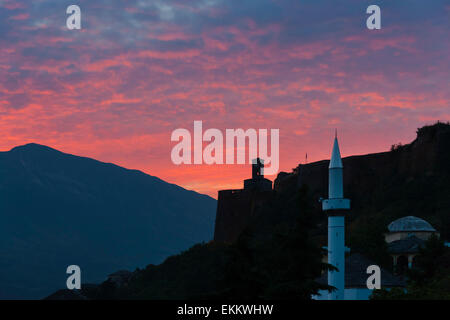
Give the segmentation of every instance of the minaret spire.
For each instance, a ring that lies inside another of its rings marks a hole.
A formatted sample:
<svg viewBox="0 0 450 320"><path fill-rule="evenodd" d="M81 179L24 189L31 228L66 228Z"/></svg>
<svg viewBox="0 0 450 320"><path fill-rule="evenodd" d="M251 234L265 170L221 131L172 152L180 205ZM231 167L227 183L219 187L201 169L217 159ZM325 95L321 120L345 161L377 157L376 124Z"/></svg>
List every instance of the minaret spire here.
<svg viewBox="0 0 450 320"><path fill-rule="evenodd" d="M334 143L332 151L331 159L330 160L329 169L334 168L343 168L341 156L339 146L338 140L337 136L335 136Z"/></svg>

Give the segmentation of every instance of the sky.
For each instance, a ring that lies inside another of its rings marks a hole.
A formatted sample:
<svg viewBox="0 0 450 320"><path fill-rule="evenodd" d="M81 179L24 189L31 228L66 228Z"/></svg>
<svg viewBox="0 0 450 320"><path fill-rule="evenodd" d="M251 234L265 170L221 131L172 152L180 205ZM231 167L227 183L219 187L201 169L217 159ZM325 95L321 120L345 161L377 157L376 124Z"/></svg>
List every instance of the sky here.
<svg viewBox="0 0 450 320"><path fill-rule="evenodd" d="M290 171L300 163L316 161L329 158L336 128L343 156L387 151L393 143L411 143L418 127L439 121L450 121L450 39L450 2L441 0L366 1L358 0L157 0L118 0L22 1L0 0L0 150L6 151L16 146L32 142L46 145L65 152L141 170L164 180L217 198L217 190L242 187L242 180L251 176L249 165L176 165L171 162L171 133L179 127L193 131L194 120L202 120L204 129L280 129L280 171ZM381 30L368 30L366 8L373 3L381 7ZM74 3L81 8L81 30L68 30L66 8Z"/></svg>

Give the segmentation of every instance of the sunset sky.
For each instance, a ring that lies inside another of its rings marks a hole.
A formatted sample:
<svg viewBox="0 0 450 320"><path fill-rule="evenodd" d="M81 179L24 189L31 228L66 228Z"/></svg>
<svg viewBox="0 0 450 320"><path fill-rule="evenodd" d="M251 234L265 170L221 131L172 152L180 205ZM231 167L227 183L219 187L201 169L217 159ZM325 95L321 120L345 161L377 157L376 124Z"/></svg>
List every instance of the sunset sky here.
<svg viewBox="0 0 450 320"><path fill-rule="evenodd" d="M203 120L203 128L231 129L235 128L280 129L280 171L289 171L304 160L307 152L309 162L329 158L335 127L339 133L342 156L387 151L393 143L408 143L414 139L416 129L425 124L450 120L450 2L442 0L355 1L323 0L122 0L18 1L0 0L0 150L7 151L16 146L32 142L47 145L61 151L137 169L183 187L217 197L217 189L242 188L242 180L252 175L248 165L174 165L169 157L174 144L170 139L173 129L184 128L193 131L193 120ZM73 3L79 5L82 13L82 30L66 29L66 8ZM381 6L382 30L366 29L366 9L371 3Z"/></svg>

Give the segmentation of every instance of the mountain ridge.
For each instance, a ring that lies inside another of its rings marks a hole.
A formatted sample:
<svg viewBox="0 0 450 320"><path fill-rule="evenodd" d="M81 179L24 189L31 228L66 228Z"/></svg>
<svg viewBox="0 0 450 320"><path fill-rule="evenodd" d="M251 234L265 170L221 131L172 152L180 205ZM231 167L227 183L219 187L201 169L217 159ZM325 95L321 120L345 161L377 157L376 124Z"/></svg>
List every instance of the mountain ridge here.
<svg viewBox="0 0 450 320"><path fill-rule="evenodd" d="M167 182L138 170L125 168L86 157L79 157L42 145L33 143L15 147L8 151L0 152L0 258L0 298L40 298L64 285L66 276L64 268L71 264L80 264L85 276L85 281L101 281L106 274L118 269L139 267L150 261L158 263L171 254L175 254L198 242L211 240L216 200L212 198ZM28 270L28 266L36 271Z"/></svg>
<svg viewBox="0 0 450 320"><path fill-rule="evenodd" d="M84 159L98 163L106 165L110 165L130 172L134 172L142 174L147 175L163 182L169 184L187 191L193 192L207 197L215 200L215 199L205 194L200 193L194 190L187 189L174 183L169 182L151 174L138 169L127 168L116 164L111 162L107 162L99 160L86 156L80 156L58 150L49 146L33 142L27 143L23 145L19 145L12 148L8 151L0 151L0 154L10 152L24 152L37 151L35 150L41 151L52 152L63 155L72 156L80 159Z"/></svg>

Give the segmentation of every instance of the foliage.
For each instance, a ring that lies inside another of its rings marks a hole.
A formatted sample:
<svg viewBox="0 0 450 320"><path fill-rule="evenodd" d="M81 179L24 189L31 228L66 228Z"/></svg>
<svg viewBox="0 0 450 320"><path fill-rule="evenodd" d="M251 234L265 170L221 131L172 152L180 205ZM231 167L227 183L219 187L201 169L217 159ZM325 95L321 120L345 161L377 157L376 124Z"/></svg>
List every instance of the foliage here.
<svg viewBox="0 0 450 320"><path fill-rule="evenodd" d="M393 144L390 149L390 151L395 151L400 150L403 146L401 142L400 142L396 144Z"/></svg>
<svg viewBox="0 0 450 320"><path fill-rule="evenodd" d="M234 244L222 244L214 242L199 244L180 254L169 258L159 266L150 265L143 270L136 270L126 287L111 289L110 283L104 282L95 298L140 299L264 299L309 299L321 289L330 289L313 281L332 266L321 262L323 250L311 241L310 230L314 229L316 221L315 214L309 204L307 187L302 187L298 191L274 196L268 201L268 205L259 210L253 223L244 231ZM288 216L292 223L285 224Z"/></svg>
<svg viewBox="0 0 450 320"><path fill-rule="evenodd" d="M321 258L324 253L316 244L311 241L310 230L314 228L315 219L312 209L308 204L307 189L304 185L292 198L282 196L265 212L261 213L258 219L269 218L270 212L276 212L281 216L286 215L297 216L293 225L289 227L280 223L270 237L256 237L258 226L247 229L233 246L234 254L230 264L227 269L224 284L224 297L231 296L235 298L250 299L260 298L269 299L308 299L322 289L331 289L327 286L322 286L314 281L321 273L332 266L321 262Z"/></svg>
<svg viewBox="0 0 450 320"><path fill-rule="evenodd" d="M384 234L387 230L386 225L387 223L385 218L374 214L368 214L361 217L352 223L348 228L347 245L351 248L351 252L353 253L357 252L362 254L373 261L375 261L381 266L386 269L391 268L392 260L387 251L387 245L384 238Z"/></svg>
<svg viewBox="0 0 450 320"><path fill-rule="evenodd" d="M418 137L424 136L425 135L429 135L433 137L438 130L445 130L449 125L450 127L450 122L444 122L438 121L432 125L427 125L420 128L418 128L416 132Z"/></svg>

